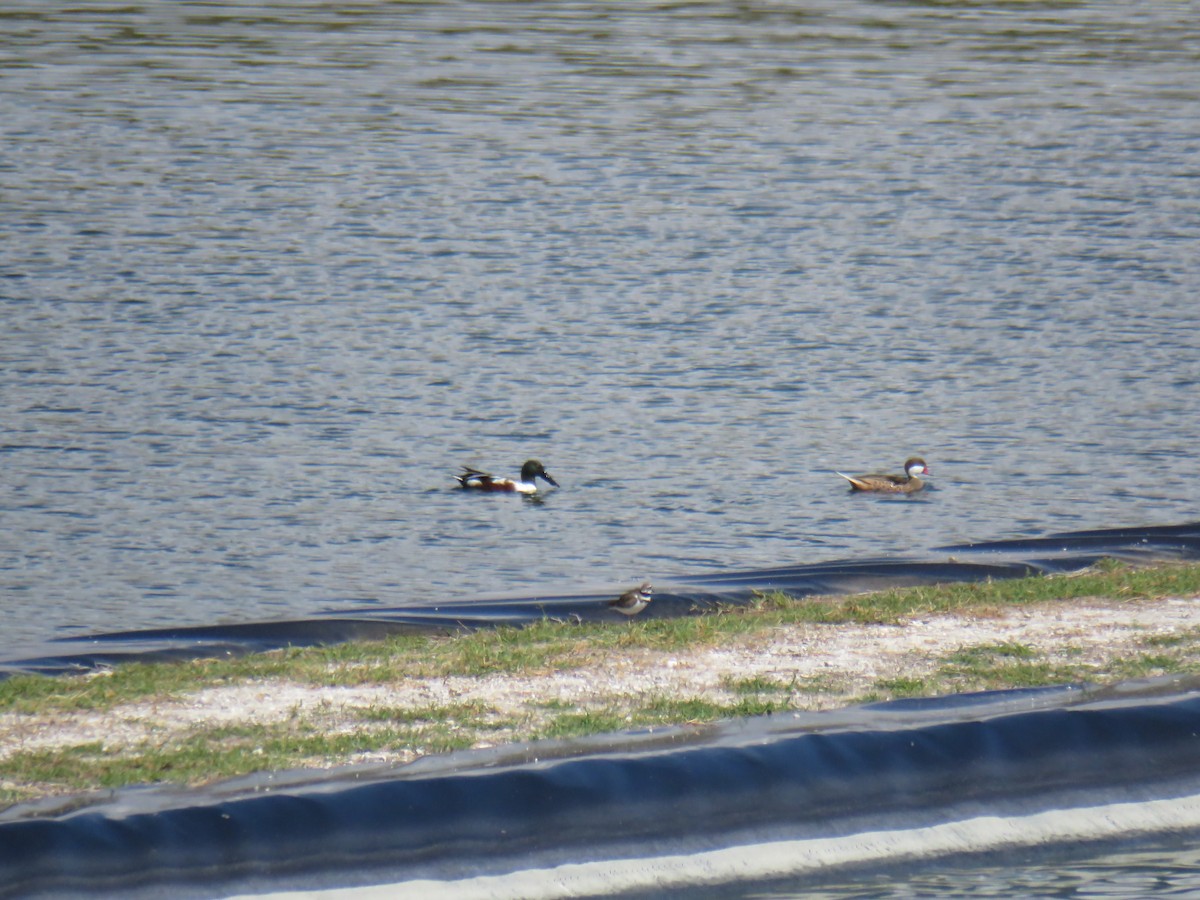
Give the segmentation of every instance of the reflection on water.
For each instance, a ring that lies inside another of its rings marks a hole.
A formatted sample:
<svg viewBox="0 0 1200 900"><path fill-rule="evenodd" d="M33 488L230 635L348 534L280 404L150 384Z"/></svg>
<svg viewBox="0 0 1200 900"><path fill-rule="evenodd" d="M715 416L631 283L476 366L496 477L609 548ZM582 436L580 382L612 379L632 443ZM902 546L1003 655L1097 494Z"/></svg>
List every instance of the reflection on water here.
<svg viewBox="0 0 1200 900"><path fill-rule="evenodd" d="M27 2L3 10L0 187L0 466L0 577L8 654L45 635L293 615L375 600L388 605L489 591L663 583L683 573L906 551L965 540L1195 519L1200 483L1190 472L1198 434L1200 203L1196 17L1180 4L658 4L123 4ZM456 493L450 474L462 463L514 473L528 456L541 458L563 486L539 504ZM902 500L850 496L832 470L894 469L912 452L931 461L933 489Z"/></svg>

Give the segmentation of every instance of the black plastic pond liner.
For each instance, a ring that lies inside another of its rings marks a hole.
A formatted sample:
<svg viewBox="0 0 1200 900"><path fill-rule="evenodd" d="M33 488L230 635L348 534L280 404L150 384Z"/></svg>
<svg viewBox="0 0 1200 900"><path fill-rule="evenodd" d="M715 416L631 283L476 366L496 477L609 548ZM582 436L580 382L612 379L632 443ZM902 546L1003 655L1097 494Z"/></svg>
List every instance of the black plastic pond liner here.
<svg viewBox="0 0 1200 900"><path fill-rule="evenodd" d="M1121 843L1143 834L1200 835L1200 680L1181 678L1103 689L1074 686L901 701L819 713L797 713L429 757L410 765L260 774L194 790L161 786L23 804L0 813L0 897L64 896L206 897L291 891L361 897L553 897L696 890L775 879L800 879L979 854L1020 854L1023 848ZM778 589L801 595L944 581L976 580L1080 569L1104 557L1137 560L1200 559L1200 523L1182 526L1057 535L1042 539L940 548L927 560L882 559L698 576L659 592L646 615L687 615L718 603L747 602L756 590ZM374 637L395 631L529 622L546 615L587 618L616 615L603 606L608 593L435 604L426 608L365 609L302 620L99 635L71 653L13 664L11 670L72 671L126 658L191 657Z"/></svg>
<svg viewBox="0 0 1200 900"><path fill-rule="evenodd" d="M123 790L54 812L46 803L0 813L0 896L208 897L268 892L360 889L361 896L541 897L683 889L757 878L775 878L966 854L1008 852L1050 841L1110 841L1158 831L1176 833L1200 827L1200 682L1171 680L1120 690L1067 687L754 718L695 728L682 727L501 750L457 753L406 766L256 776L192 791L168 788Z"/></svg>
<svg viewBox="0 0 1200 900"><path fill-rule="evenodd" d="M1181 525L1062 533L1039 538L937 547L924 558L891 558L829 562L733 572L705 573L668 581L654 580L654 601L640 616L650 618L694 615L724 604L749 604L759 592L779 590L795 596L834 595L938 583L995 580L1081 570L1104 558L1141 562L1200 559L1200 521ZM369 606L316 614L310 618L117 632L47 642L47 652L27 658L0 661L0 677L19 672L57 674L82 671L121 662L218 657L290 647L334 644L352 640L377 639L400 633L441 632L459 629L528 624L546 617L582 621L622 618L606 604L631 585L615 585L607 591L496 598L448 598L431 604L394 607Z"/></svg>

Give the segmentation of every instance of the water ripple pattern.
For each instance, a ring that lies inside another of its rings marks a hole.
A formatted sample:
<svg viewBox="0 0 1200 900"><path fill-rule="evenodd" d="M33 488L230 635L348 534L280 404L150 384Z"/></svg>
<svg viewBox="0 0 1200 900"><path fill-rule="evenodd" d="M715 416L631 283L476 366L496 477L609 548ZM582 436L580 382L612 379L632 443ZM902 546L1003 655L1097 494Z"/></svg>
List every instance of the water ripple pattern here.
<svg viewBox="0 0 1200 900"><path fill-rule="evenodd" d="M699 570L778 566L1068 530L1192 521L1197 505L1200 253L1200 10L1195 3L553 3L15 2L0 12L0 309L0 586L6 655L44 637L309 614L316 607L422 604L486 591L611 589ZM462 463L514 474L526 458L539 457L563 486L537 501L460 493L450 475ZM930 460L932 489L902 500L851 496L833 470L895 469L913 452Z"/></svg>

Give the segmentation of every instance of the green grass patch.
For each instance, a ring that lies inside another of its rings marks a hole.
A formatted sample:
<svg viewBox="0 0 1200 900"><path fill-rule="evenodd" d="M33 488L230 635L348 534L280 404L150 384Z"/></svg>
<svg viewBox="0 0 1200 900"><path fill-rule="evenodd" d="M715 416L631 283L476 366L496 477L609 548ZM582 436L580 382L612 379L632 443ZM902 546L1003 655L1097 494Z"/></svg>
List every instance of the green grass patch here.
<svg viewBox="0 0 1200 900"><path fill-rule="evenodd" d="M358 712L357 719L366 722L381 722L403 724L461 722L476 724L484 722L495 717L496 711L484 703L478 702L461 703L410 708L403 707L374 706L365 708Z"/></svg>
<svg viewBox="0 0 1200 900"><path fill-rule="evenodd" d="M635 720L642 724L703 723L721 719L760 715L784 711L791 708L787 698L765 698L757 696L747 696L730 703L722 703L702 698L686 698L658 697L645 700L634 713Z"/></svg>
<svg viewBox="0 0 1200 900"><path fill-rule="evenodd" d="M1136 567L1112 561L1105 562L1076 574L944 584L893 589L843 599L834 597L822 621L847 621L895 624L926 615L967 610L986 611L991 609L1040 603L1102 597L1112 600L1154 599L1169 596L1192 596L1200 592L1200 564L1166 564L1150 567Z"/></svg>
<svg viewBox="0 0 1200 900"><path fill-rule="evenodd" d="M934 693L932 682L926 679L905 676L890 678L880 679L875 682L875 691L871 694L872 700L924 696Z"/></svg>
<svg viewBox="0 0 1200 900"><path fill-rule="evenodd" d="M899 623L936 613L963 612L985 614L999 607L1096 597L1132 599L1200 595L1200 564L1168 564L1145 568L1109 563L1080 574L913 587L852 596L793 599L776 591L761 594L747 607L728 607L706 615L607 623L578 623L543 620L523 628L505 627L448 635L401 635L377 642L359 642L185 663L123 664L101 674L78 676L16 676L0 682L0 712L30 713L52 709L101 711L145 698L165 698L212 685L278 679L321 685L391 684L404 678L544 673L586 666L610 653L643 649L669 652L707 645L785 625L812 623ZM1195 636L1179 636L1180 643L1195 643Z"/></svg>
<svg viewBox="0 0 1200 900"><path fill-rule="evenodd" d="M746 695L790 693L797 689L797 679L791 679L787 682L764 676L755 676L748 678L728 678L722 679L722 684L725 689L737 695Z"/></svg>
<svg viewBox="0 0 1200 900"><path fill-rule="evenodd" d="M473 736L445 726L358 729L352 732L327 733L309 724L223 726L194 731L181 740L158 744L147 742L116 752L98 742L53 749L17 752L3 761L4 779L29 786L48 785L75 790L117 787L130 784L162 782L199 783L260 770L275 770L344 762L359 754L381 751L409 751L422 754L446 752L472 746ZM7 791L10 802L29 792Z"/></svg>
<svg viewBox="0 0 1200 900"><path fill-rule="evenodd" d="M1172 674L1191 674L1200 673L1200 661L1192 654L1164 654L1148 653L1114 659L1106 669L1106 675L1113 680L1126 680Z"/></svg>
<svg viewBox="0 0 1200 900"><path fill-rule="evenodd" d="M731 703L721 703L698 697L685 698L654 697L641 699L628 706L611 705L598 710L563 711L531 736L538 738L557 738L578 737L609 732L625 731L648 727L688 724L695 725L726 719L780 712L792 708L786 698L765 699L760 697L745 697Z"/></svg>
<svg viewBox="0 0 1200 900"><path fill-rule="evenodd" d="M607 662L613 656L641 651L678 653L801 624L884 623L895 625L941 613L986 617L1005 607L1096 598L1127 600L1200 596L1200 564L1168 564L1143 568L1109 562L1077 575L913 587L852 596L796 598L765 591L748 604L679 618L587 623L544 620L522 628L506 627L454 634L400 635L384 640L179 663L126 664L98 673L76 676L18 676L0 681L0 712L21 715L111 711L142 702L168 702L212 686L283 682L326 686L387 685L418 678L548 674ZM727 702L649 693L630 698L594 700L584 708L559 700L531 697L524 712L505 715L481 703L452 703L412 708L381 705L359 711L341 731L330 732L300 713L282 724L231 728L198 728L172 740L110 751L92 740L61 749L20 751L0 760L0 802L48 792L158 781L197 782L255 771L344 762L373 752L434 753L470 746L478 740L554 738L771 713L796 708L805 694L847 694L852 679L834 672L785 681L764 676L726 678L722 685L733 697ZM1148 636L1139 652L1111 656L1099 666L1061 647L1050 659L1024 643L1006 642L965 647L943 657L927 676L900 675L876 681L862 701L1083 681L1120 680L1158 674L1200 672L1200 628L1165 636Z"/></svg>
<svg viewBox="0 0 1200 900"><path fill-rule="evenodd" d="M1027 645L1014 642L1002 642L993 644L984 644L958 650L947 657L948 662L965 668L978 667L990 667L998 660L1030 660L1037 656L1037 651Z"/></svg>
<svg viewBox="0 0 1200 900"><path fill-rule="evenodd" d="M573 712L564 712L556 716L546 725L536 731L532 736L539 739L564 739L625 730L634 726L633 720L628 714L616 709L602 709L600 710L584 710Z"/></svg>
<svg viewBox="0 0 1200 900"><path fill-rule="evenodd" d="M134 702L146 698L168 698L214 683L214 679L204 677L202 666L190 664L150 663L129 663L80 676L65 676L17 675L0 682L0 712L33 713L49 709L72 710L105 710L122 703Z"/></svg>
<svg viewBox="0 0 1200 900"><path fill-rule="evenodd" d="M1143 646L1169 649L1189 647L1194 648L1200 645L1200 628L1191 628L1177 633L1158 635L1148 635L1142 642Z"/></svg>

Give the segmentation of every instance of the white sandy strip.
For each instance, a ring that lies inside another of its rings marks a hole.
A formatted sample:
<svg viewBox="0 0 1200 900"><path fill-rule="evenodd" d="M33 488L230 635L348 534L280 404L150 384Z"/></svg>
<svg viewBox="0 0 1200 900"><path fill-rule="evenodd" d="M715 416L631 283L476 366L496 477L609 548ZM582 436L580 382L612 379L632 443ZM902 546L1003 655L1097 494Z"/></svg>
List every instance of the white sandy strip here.
<svg viewBox="0 0 1200 900"><path fill-rule="evenodd" d="M643 650L607 655L601 663L575 670L524 675L456 676L403 679L393 683L352 686L311 685L274 681L213 686L172 699L153 699L102 711L53 711L44 714L0 713L0 761L14 753L101 742L106 752L121 752L147 741L159 744L202 727L306 721L328 734L363 729L361 710L372 707L417 708L458 703L481 702L502 718L538 714L531 702L552 700L581 708L601 707L646 693L704 697L728 703L735 698L725 687L726 680L764 677L778 683L831 679L828 692L804 692L793 696L798 708L817 709L843 705L846 699L870 689L878 678L921 677L936 671L944 654L966 647L1014 641L1046 654L1066 653L1064 660L1074 665L1108 665L1114 657L1141 652L1148 637L1184 634L1200 627L1200 601L1175 598L1153 601L1074 601L1003 610L991 617L932 616L903 625L799 625L677 653ZM372 762L405 762L420 754L407 749L370 755Z"/></svg>
<svg viewBox="0 0 1200 900"><path fill-rule="evenodd" d="M1186 797L1047 811L1023 816L984 816L915 829L867 832L843 837L759 843L688 855L669 855L650 858L605 860L450 881L420 880L362 887L253 895L260 898L345 898L349 900L378 900L397 897L417 897L438 900L545 900L638 890L675 890L697 885L792 877L839 865L889 862L1070 841L1084 841L1169 830L1200 829L1200 794Z"/></svg>

